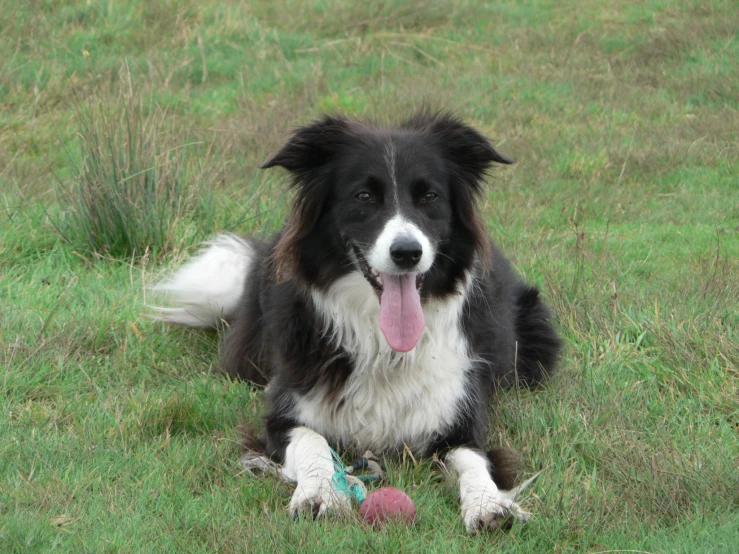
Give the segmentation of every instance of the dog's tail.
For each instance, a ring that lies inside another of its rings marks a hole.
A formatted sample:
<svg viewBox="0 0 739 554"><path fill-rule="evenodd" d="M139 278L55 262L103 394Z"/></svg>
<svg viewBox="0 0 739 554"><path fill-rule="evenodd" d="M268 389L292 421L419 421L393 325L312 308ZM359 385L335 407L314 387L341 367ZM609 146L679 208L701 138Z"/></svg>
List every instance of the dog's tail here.
<svg viewBox="0 0 739 554"><path fill-rule="evenodd" d="M151 289L156 293L162 294L173 307L150 306L152 319L198 328L213 328L230 319L236 312L252 262L254 252L253 247L247 240L230 234L223 234L206 243L204 248L191 260L179 269L169 278L159 282Z"/></svg>

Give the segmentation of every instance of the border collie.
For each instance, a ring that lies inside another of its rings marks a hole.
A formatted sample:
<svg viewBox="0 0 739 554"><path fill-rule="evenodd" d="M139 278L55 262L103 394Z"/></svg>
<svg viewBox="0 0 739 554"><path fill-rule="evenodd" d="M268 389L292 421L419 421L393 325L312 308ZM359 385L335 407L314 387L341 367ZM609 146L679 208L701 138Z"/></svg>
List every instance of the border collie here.
<svg viewBox="0 0 739 554"><path fill-rule="evenodd" d="M529 516L514 502L517 491L503 473L501 450L485 454L488 405L496 388L511 384L536 385L554 372L561 344L537 289L522 283L485 231L476 203L483 189L483 177L493 163L510 164L512 160L495 150L485 137L453 116L422 111L398 126L387 128L330 115L299 129L262 168L283 167L291 173L296 194L288 220L280 232L265 240L224 235L215 238L198 256L154 288L174 301L174 307L157 309L155 318L193 327L212 327L228 322L223 361L226 373L264 386L268 410L258 448L249 449L242 460L248 468L276 468L283 477L297 483L289 508L294 517L304 512L318 516L344 511L350 501L334 489L331 447L361 453L367 450L385 457L409 448L416 456L438 454L459 488L463 520L468 532L497 527L503 518Z"/></svg>

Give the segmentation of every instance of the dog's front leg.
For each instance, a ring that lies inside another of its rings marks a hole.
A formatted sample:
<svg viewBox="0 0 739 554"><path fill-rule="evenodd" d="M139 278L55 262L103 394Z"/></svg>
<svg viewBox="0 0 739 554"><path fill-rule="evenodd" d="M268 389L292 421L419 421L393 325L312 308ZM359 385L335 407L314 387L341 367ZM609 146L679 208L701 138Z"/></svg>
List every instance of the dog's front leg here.
<svg viewBox="0 0 739 554"><path fill-rule="evenodd" d="M336 515L350 509L350 499L335 489L333 482L335 470L331 451L325 437L303 426L292 429L290 433L282 471L284 476L297 483L289 508L291 516L295 519L302 514L308 514L315 518L327 515Z"/></svg>
<svg viewBox="0 0 739 554"><path fill-rule="evenodd" d="M491 477L489 461L485 455L476 450L462 447L453 449L446 455L445 463L452 477L456 480L459 487L462 515L467 532L473 534L482 529L495 529L499 527L503 520L511 516L524 521L530 519L531 515L521 509L515 501L517 490L509 491L500 491Z"/></svg>

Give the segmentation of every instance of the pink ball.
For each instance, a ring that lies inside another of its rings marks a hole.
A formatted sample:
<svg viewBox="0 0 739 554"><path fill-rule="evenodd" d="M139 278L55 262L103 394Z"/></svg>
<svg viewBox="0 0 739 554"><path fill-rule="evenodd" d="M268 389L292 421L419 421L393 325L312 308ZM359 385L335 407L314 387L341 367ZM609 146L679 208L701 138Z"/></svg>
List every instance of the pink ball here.
<svg viewBox="0 0 739 554"><path fill-rule="evenodd" d="M372 492L366 497L360 507L360 515L366 522L379 528L388 520L392 520L405 521L405 523L410 525L415 519L417 511L413 502L409 496L399 489L391 487L383 487Z"/></svg>

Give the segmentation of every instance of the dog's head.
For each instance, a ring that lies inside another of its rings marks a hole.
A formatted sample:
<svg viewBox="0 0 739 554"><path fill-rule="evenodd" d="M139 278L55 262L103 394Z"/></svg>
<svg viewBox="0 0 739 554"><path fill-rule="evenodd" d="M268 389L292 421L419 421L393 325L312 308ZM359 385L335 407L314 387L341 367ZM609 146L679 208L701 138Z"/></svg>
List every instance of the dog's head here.
<svg viewBox="0 0 739 554"><path fill-rule="evenodd" d="M484 174L493 162L508 164L513 162L495 150L486 138L454 117L445 114L433 115L423 111L395 128L379 128L340 117L327 117L297 130L284 147L262 167L281 166L292 172L297 193L290 217L275 249L273 262L279 275L296 275L314 286L325 287L338 277L352 271L361 271L380 299L380 325L391 348L400 351L412 350L424 326L421 297L438 297L453 293L459 280L471 266L476 255L484 259L489 245L476 206Z"/></svg>

